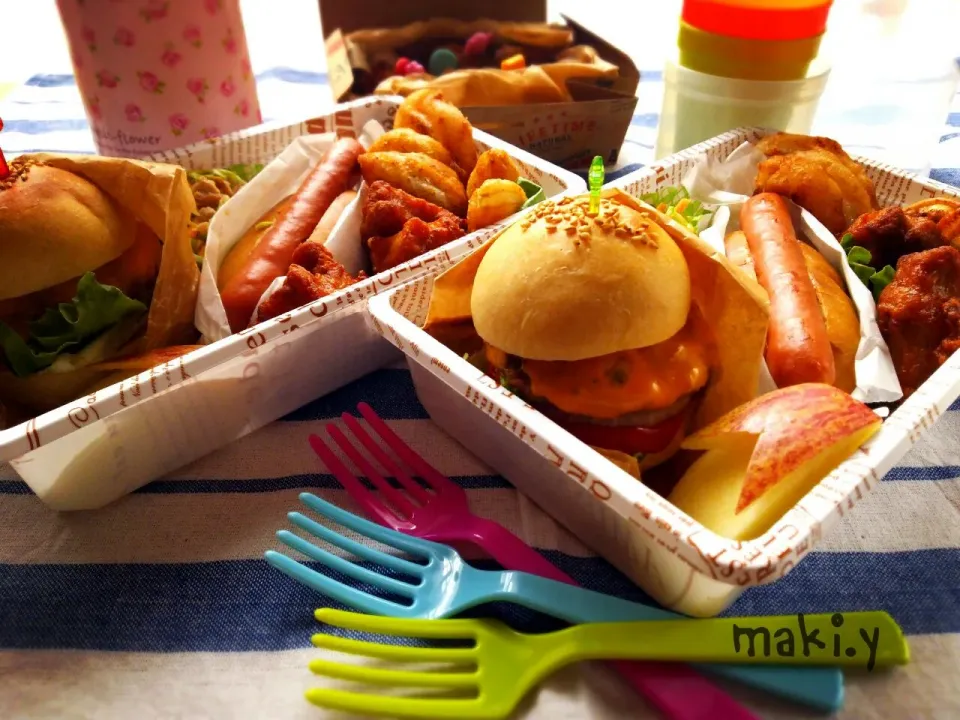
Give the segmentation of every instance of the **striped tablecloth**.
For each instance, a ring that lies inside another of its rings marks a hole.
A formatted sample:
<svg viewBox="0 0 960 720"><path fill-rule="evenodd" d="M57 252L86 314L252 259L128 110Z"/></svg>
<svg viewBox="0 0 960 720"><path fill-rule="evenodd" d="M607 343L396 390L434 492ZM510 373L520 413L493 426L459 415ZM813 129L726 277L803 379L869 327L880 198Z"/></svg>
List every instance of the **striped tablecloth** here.
<svg viewBox="0 0 960 720"><path fill-rule="evenodd" d="M350 500L322 470L306 443L307 436L364 399L437 468L466 487L475 511L506 524L589 588L642 600L640 591L434 426L418 402L408 372L397 367L376 372L101 511L58 515L45 508L7 466L0 466L0 718L327 718L301 695L313 682L306 663L318 654L308 643L315 626L310 611L325 601L268 567L261 557L305 488L350 508ZM956 405L837 530L779 584L747 591L730 612L744 614L844 611L881 608L890 612L910 636L913 663L892 673L850 676L843 718L960 718L960 696L955 687L960 648L960 405ZM0 142L8 154L30 150L89 152L94 148L71 75L34 76L0 107L6 126ZM524 717L536 719L654 717L631 693L603 669L583 666L558 673L525 707ZM330 103L323 75L276 67L259 75L261 102L266 118L309 116ZM634 169L651 157L659 106L659 73L643 73L639 103L617 174ZM960 185L960 114L950 115L933 177ZM730 690L767 718L804 718L810 713L736 688ZM525 626L542 624L536 618L522 617Z"/></svg>

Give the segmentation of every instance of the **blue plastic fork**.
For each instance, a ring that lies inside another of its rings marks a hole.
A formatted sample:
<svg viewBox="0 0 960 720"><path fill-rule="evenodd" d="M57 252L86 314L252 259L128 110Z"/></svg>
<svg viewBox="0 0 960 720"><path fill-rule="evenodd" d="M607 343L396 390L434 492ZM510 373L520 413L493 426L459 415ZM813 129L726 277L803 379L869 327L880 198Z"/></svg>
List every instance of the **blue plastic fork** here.
<svg viewBox="0 0 960 720"><path fill-rule="evenodd" d="M284 529L276 534L282 543L337 573L405 600L401 604L340 582L276 551L266 551L265 558L271 565L292 578L357 611L397 618L445 619L480 605L504 600L576 624L582 623L682 619L681 615L516 571L483 571L469 566L453 548L392 531L356 516L309 493L301 493L300 501L317 514L362 536L423 560L422 564L371 548L297 512L287 514L292 525L365 561L410 578L413 582L388 576L363 567L315 545ZM839 669L741 666L710 664L697 668L821 710L835 711L843 705L843 675Z"/></svg>

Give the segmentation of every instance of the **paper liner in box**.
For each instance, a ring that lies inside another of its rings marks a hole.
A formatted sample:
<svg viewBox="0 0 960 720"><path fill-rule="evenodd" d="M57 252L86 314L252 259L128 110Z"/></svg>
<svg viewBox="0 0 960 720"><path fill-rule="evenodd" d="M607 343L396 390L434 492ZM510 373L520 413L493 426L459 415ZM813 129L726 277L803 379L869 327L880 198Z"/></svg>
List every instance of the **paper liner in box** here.
<svg viewBox="0 0 960 720"><path fill-rule="evenodd" d="M808 240L815 248L844 279L847 291L857 311L859 319L860 340L855 361L856 386L853 397L866 403L892 402L902 398L902 393L889 352L878 327L876 305L870 291L859 279L846 261L846 255L833 235L809 212L786 199L797 235ZM764 157L751 142L745 142L724 159L704 154L682 177L680 184L687 189L692 198L711 205L722 204L727 212L715 214L711 226L701 234L715 247L724 252L724 237L739 228L739 211L743 204L753 193L758 164ZM764 393L776 387L765 366L763 374L765 381L759 390Z"/></svg>
<svg viewBox="0 0 960 720"><path fill-rule="evenodd" d="M539 112L532 112L532 106L500 107L467 107L462 110L473 126L527 151L545 158L561 167L586 168L595 155L601 155L608 166L616 163L624 137L631 122L638 98L611 98L607 99L585 100L570 104L546 104L535 106Z"/></svg>
<svg viewBox="0 0 960 720"><path fill-rule="evenodd" d="M227 254L260 217L285 198L297 192L304 180L321 160L336 138L334 133L298 137L276 158L220 208L210 224L196 312L196 324L207 341L219 340L232 334L217 286L217 277ZM345 216L359 215L359 205L355 199L343 214L326 242L336 258L352 274L367 268L359 237L358 224L345 224ZM250 321L255 324L256 309Z"/></svg>

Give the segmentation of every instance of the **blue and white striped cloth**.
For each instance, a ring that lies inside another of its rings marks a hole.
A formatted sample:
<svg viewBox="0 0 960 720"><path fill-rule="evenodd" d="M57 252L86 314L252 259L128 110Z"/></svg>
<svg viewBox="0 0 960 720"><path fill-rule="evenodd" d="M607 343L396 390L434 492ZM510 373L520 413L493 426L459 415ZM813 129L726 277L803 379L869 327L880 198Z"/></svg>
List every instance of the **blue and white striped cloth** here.
<svg viewBox="0 0 960 720"><path fill-rule="evenodd" d="M352 509L349 499L330 475L323 474L305 439L330 419L366 400L418 453L466 488L475 511L506 524L589 588L642 600L642 594L625 578L552 521L433 424L417 400L408 372L385 368L100 511L57 515L41 504L8 466L0 466L0 718L326 718L302 699L302 691L314 683L306 663L320 652L311 648L312 609L327 602L268 567L262 559L301 491L309 490ZM850 676L844 718L960 718L960 699L954 680L960 660L960 412L958 403L823 544L780 583L747 591L730 612L745 614L844 611L881 608L890 612L910 636L913 664L890 674ZM9 154L31 150L90 152L94 148L71 75L34 76L0 108L6 125L0 143ZM523 717L536 719L654 717L618 680L599 667L569 668L552 679L526 708ZM262 107L267 118L307 116L330 104L324 76L280 67L258 75ZM644 73L637 112L621 161L624 172L651 158L659 106L659 73ZM952 114L944 132L943 157L957 157L956 168L935 164L934 178L960 185L960 114ZM811 714L737 688L730 690L765 718L804 718ZM522 627L544 626L544 619L516 615Z"/></svg>

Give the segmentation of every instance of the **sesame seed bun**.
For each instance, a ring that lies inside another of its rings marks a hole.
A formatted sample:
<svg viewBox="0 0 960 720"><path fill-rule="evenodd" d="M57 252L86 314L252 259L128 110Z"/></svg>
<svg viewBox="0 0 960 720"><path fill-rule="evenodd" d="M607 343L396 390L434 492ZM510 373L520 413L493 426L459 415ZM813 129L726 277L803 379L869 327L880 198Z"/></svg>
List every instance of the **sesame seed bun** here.
<svg viewBox="0 0 960 720"><path fill-rule="evenodd" d="M27 295L76 278L117 258L132 245L136 237L136 224L133 218L119 212L113 201L91 182L70 172L45 165L31 164L21 169L14 162L12 175L0 187L0 300Z"/></svg>
<svg viewBox="0 0 960 720"><path fill-rule="evenodd" d="M575 361L655 345L677 334L686 324L691 304L690 273L680 248L659 224L656 212L644 213L606 198L601 200L599 216L588 216L588 197L545 202L502 233L480 262L472 290L471 309L475 330L485 342L509 354L528 359Z"/></svg>

